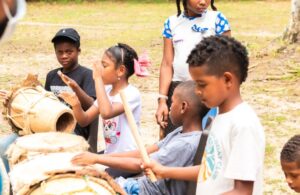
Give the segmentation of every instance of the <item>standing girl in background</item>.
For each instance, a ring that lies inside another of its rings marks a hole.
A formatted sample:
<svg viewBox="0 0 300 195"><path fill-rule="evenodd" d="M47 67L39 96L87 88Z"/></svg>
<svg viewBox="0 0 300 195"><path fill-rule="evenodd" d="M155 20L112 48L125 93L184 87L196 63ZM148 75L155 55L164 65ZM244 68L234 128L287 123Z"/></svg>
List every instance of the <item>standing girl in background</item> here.
<svg viewBox="0 0 300 195"><path fill-rule="evenodd" d="M81 107L80 102L75 94L65 92L60 94L60 95L65 101L71 105L76 119L81 126L86 126L95 118L100 114L103 120L103 128L106 145L105 153L112 153L128 151L136 149L136 145L130 130L128 122L124 112L124 108L119 94L120 90L123 90L127 96L128 103L133 113L138 128L140 124L141 106L141 99L139 90L133 86L129 84L128 80L135 72L137 76L147 76L146 68L150 63L148 60L147 56L141 56L140 59L134 49L127 45L119 43L118 45L113 46L106 50L102 57L101 64L95 63L93 67L93 77L95 84L97 100L94 103L85 113ZM64 77L63 73L61 76Z"/></svg>
<svg viewBox="0 0 300 195"><path fill-rule="evenodd" d="M161 138L165 136L176 128L171 122L168 116L169 110L171 103L171 97L176 86L182 81L191 80L191 77L188 70L188 65L186 62L188 56L193 48L205 37L213 35L226 35L230 36L230 26L225 16L220 12L217 9L214 5L214 0L182 0L184 10L182 13L180 6L181 0L176 0L177 10L177 15L170 16L164 23L163 38L164 41L163 56L160 69L158 106L156 114L156 119L162 130L160 134ZM207 10L210 4L213 11Z"/></svg>

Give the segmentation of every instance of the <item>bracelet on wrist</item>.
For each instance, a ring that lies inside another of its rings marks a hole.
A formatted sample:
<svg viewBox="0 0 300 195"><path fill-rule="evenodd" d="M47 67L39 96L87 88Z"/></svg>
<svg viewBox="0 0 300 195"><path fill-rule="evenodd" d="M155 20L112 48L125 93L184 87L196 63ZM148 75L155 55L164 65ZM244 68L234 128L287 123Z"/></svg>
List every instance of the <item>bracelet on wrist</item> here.
<svg viewBox="0 0 300 195"><path fill-rule="evenodd" d="M168 96L162 94L158 94L158 100L163 99L168 100Z"/></svg>

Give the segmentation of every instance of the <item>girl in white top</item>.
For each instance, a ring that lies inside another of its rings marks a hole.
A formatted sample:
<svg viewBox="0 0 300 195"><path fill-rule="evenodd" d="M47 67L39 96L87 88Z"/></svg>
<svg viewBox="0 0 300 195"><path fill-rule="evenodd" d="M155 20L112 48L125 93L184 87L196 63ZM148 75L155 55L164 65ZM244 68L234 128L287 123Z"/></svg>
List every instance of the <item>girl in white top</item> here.
<svg viewBox="0 0 300 195"><path fill-rule="evenodd" d="M146 68L150 63L147 56L144 55L139 58L134 49L127 45L119 43L118 45L113 46L106 50L102 58L101 63L94 63L93 68L93 77L95 84L97 99L93 105L85 112L81 108L79 100L75 94L65 93L59 94L63 99L72 106L75 117L78 122L81 126L87 126L99 113L103 120L103 127L106 146L105 153L111 153L127 151L137 149L126 117L124 112L124 108L119 94L119 90L123 90L127 96L127 100L132 111L137 125L139 128L141 109L141 99L139 90L133 86L129 84L128 79L131 76L135 73L138 76L147 76L148 73ZM63 80L66 75L62 75Z"/></svg>
<svg viewBox="0 0 300 195"><path fill-rule="evenodd" d="M214 5L214 0L181 0L185 11L181 12L180 5L180 0L176 0L178 14L171 16L165 21L164 26L163 36L164 42L163 57L160 69L159 94L159 102L156 114L156 120L163 130L163 136L175 129L168 117L169 108L171 103L170 100L174 89L181 81L192 80L188 70L188 65L186 62L188 56L193 48L205 37L213 35L226 35L230 36L230 27L226 18L222 13L218 11ZM210 4L213 11L207 9Z"/></svg>

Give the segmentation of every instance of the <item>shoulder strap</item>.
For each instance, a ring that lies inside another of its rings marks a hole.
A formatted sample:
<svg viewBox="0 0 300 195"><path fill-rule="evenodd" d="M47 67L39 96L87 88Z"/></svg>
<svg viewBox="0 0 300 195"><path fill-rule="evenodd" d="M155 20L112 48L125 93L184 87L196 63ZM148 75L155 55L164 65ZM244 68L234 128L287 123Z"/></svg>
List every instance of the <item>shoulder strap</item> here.
<svg viewBox="0 0 300 195"><path fill-rule="evenodd" d="M198 165L201 164L202 159L206 144L209 132L208 130L204 130L201 135L199 144L198 145L198 146L193 162L194 165Z"/></svg>
<svg viewBox="0 0 300 195"><path fill-rule="evenodd" d="M193 160L193 165L200 165L202 160L206 145L209 133L209 131L211 127L212 121L213 119L210 117L209 116L205 130L203 130L201 135L200 139L195 156ZM196 194L196 190L197 184L196 182L191 181L189 182L188 183L187 191L186 195L194 195Z"/></svg>

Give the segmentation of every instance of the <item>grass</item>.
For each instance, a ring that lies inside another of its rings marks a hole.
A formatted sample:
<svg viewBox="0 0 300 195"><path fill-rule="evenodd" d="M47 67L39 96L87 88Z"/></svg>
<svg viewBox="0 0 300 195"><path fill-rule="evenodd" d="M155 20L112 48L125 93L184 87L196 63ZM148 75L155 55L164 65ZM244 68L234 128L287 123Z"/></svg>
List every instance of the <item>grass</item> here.
<svg viewBox="0 0 300 195"><path fill-rule="evenodd" d="M155 94L158 89L158 70L162 55L162 38L161 34L164 20L169 16L176 13L175 3L168 3L164 1L109 1L83 2L79 0L75 2L61 1L48 3L42 2L28 3L28 13L24 19L18 26L13 38L6 44L0 46L0 66L1 70L0 87L8 89L25 77L29 73L38 74L41 81L43 82L48 71L59 66L54 55L53 46L50 41L59 28L66 27L75 27L80 33L82 42L80 60L81 64L91 67L91 63L95 60L99 60L105 48L120 42L125 42L132 46L140 53L147 49L153 61L153 66L150 70L152 74L150 78L143 80L133 77L131 81L142 90L145 97L149 98L149 94ZM279 162L279 156L280 150L289 137L299 132L300 101L299 82L300 71L299 66L299 46L289 49L290 53L279 52L278 48L285 44L279 39L273 40L282 34L289 21L290 1L232 1L228 2L218 1L215 5L228 17L232 30L232 35L246 45L249 51L251 65L256 65L250 72L248 81L242 87L244 99L252 104L258 113L265 128L266 136L265 179L265 194L293 194L285 183ZM154 115L156 107L155 96L147 102L144 102L142 121L145 135L145 143L153 143L156 138L153 132L158 129L154 122ZM266 80L267 76L277 78L273 80ZM1 125L0 129L8 128Z"/></svg>

